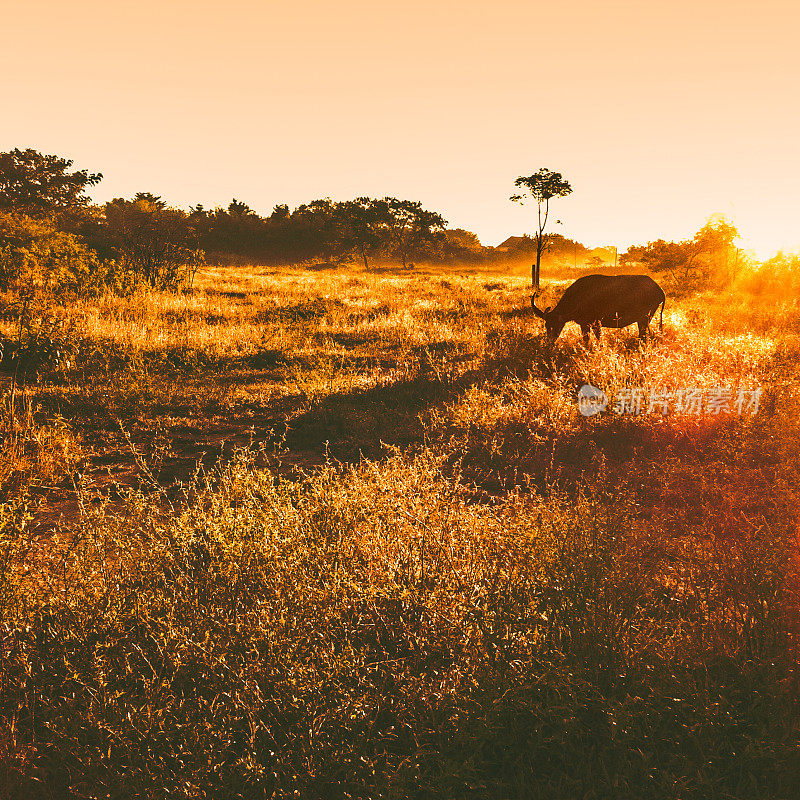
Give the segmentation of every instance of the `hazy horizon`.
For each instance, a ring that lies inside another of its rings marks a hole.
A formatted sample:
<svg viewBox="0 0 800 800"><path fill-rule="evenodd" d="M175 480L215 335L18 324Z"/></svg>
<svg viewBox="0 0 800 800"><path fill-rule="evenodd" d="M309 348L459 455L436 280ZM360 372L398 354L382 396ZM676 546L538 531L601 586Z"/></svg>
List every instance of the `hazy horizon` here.
<svg viewBox="0 0 800 800"><path fill-rule="evenodd" d="M90 194L97 202L150 190L175 206L226 206L234 196L266 216L278 202L295 206L320 197L395 196L418 200L491 245L533 230L531 212L508 201L515 178L547 166L572 182L574 194L554 203L552 230L590 245L618 246L690 236L714 213L723 213L739 227L745 245L763 257L798 245L800 161L796 156L798 53L794 40L799 15L793 3L770 0L758 6L737 2L651 4L570 2L555 6L518 2L305 3L293 6L247 1L113 5L82 1L70 4L47 2L12 4L5 10L5 117L0 136L0 150L29 147L74 159L76 167L102 172L105 178Z"/></svg>

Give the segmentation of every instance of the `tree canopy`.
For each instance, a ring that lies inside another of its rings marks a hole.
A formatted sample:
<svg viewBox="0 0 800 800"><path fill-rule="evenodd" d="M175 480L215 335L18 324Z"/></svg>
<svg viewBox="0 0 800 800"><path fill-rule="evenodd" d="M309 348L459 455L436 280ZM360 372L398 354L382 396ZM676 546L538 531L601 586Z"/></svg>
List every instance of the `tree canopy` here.
<svg viewBox="0 0 800 800"><path fill-rule="evenodd" d="M100 182L103 174L82 170L70 171L74 161L54 155L44 155L31 148L25 150L15 149L11 151L0 153L0 210L16 210L32 215L41 215L86 205L89 199L85 192L87 188Z"/></svg>
<svg viewBox="0 0 800 800"><path fill-rule="evenodd" d="M105 204L105 231L113 256L155 288L168 288L177 286L183 274L198 256L195 231L188 216L181 210L167 208L159 198L147 193L138 193L132 201L117 198Z"/></svg>
<svg viewBox="0 0 800 800"><path fill-rule="evenodd" d="M0 154L0 216L5 218L0 238L0 284L18 286L38 270L49 284L133 286L141 282L164 288L177 288L205 257L216 263L237 263L331 265L359 263L366 269L379 262L414 267L414 263L480 265L513 269L532 260L532 282L538 288L543 254L562 267L577 267L593 256L598 266L605 254L547 230L551 199L571 194L572 188L560 173L544 168L513 182L518 192L510 200L537 204L536 231L533 236L512 236L496 247L484 247L473 232L457 228L449 229L442 215L426 208L418 201L388 196L377 198L361 196L341 201L325 197L292 208L280 202L264 217L240 198L213 209L197 204L186 210L172 207L159 195L147 190L100 205L91 205L85 190L99 182L102 175L72 169L73 161L62 157L18 149ZM667 274L675 286L688 288L731 279L740 264L735 227L722 217L713 217L695 236L680 242L657 241L631 248L620 261Z"/></svg>
<svg viewBox="0 0 800 800"><path fill-rule="evenodd" d="M548 248L550 234L544 233L548 221L550 200L555 197L564 197L572 192L571 184L562 177L561 173L555 172L543 167L530 176L521 176L516 179L513 185L522 191L509 197L513 202L524 203L531 199L537 203L538 221L535 235L536 247L536 262L532 266L532 285L535 291L540 287L540 271L542 255Z"/></svg>
<svg viewBox="0 0 800 800"><path fill-rule="evenodd" d="M737 228L723 216L714 216L692 237L676 242L659 239L643 245L630 247L619 259L623 265L638 264L655 273L665 273L675 289L685 291L699 289L716 282L728 282L733 276L740 263L740 254L734 243L739 236Z"/></svg>

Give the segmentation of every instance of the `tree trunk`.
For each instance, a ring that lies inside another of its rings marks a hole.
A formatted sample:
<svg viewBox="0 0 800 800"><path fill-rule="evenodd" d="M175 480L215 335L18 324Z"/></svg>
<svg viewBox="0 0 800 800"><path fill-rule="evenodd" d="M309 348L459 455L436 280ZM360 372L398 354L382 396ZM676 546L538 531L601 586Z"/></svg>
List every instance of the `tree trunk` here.
<svg viewBox="0 0 800 800"><path fill-rule="evenodd" d="M532 285L534 290L538 291L540 287L540 271L541 257L543 246L541 231L536 235L536 263L532 265Z"/></svg>

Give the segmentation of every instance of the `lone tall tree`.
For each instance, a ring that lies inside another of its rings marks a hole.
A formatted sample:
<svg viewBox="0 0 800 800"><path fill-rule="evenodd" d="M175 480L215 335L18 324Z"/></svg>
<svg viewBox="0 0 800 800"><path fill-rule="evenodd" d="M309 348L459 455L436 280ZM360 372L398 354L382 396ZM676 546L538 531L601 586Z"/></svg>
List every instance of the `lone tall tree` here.
<svg viewBox="0 0 800 800"><path fill-rule="evenodd" d="M538 227L535 235L536 251L536 262L532 266L532 285L534 290L538 290L540 283L540 268L542 253L547 250L550 234L545 233L549 212L549 202L554 197L562 197L571 193L572 189L568 181L564 180L561 174L541 167L535 174L526 177L522 176L518 177L514 184L523 193L510 196L510 200L523 204L531 198L537 202L538 212Z"/></svg>

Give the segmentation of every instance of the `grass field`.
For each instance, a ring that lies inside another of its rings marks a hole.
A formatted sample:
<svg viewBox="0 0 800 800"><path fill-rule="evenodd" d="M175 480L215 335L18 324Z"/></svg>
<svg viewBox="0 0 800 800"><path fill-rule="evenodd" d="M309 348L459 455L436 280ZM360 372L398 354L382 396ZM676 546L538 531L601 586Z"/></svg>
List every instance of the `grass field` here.
<svg viewBox="0 0 800 800"><path fill-rule="evenodd" d="M800 736L796 676L800 306L792 293L756 296L740 290L667 301L663 333L640 345L633 329L605 332L601 343L585 350L573 325L551 346L529 309L528 279L499 273L277 269L238 267L202 271L192 292L102 296L53 309L69 358L23 390L4 392L0 573L0 797L791 798L800 790ZM725 387L732 401L718 413L648 413L614 413L613 401L634 391L715 395ZM605 390L613 404L597 417L581 416L575 393L586 382ZM760 389L758 411L734 408L738 390ZM569 280L548 282L549 306Z"/></svg>

